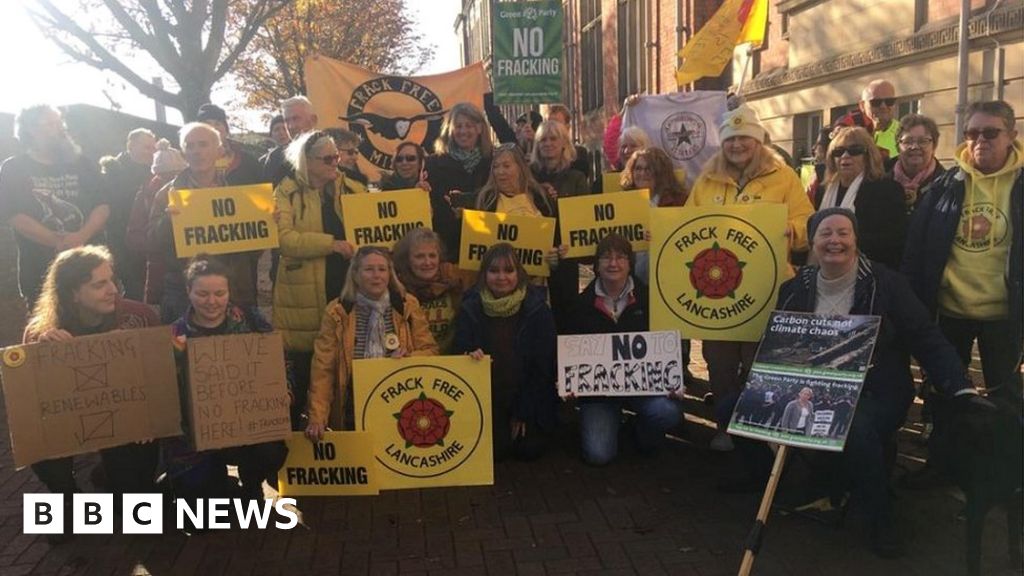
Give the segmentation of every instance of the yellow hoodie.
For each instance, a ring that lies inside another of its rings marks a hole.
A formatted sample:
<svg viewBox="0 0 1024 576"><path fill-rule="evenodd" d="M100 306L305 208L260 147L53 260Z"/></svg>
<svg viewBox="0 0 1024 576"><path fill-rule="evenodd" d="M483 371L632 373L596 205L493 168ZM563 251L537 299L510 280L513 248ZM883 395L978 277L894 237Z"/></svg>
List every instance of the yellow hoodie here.
<svg viewBox="0 0 1024 576"><path fill-rule="evenodd" d="M1011 220L1011 190L1018 171L1024 164L1024 147L1019 139L1013 145L1004 167L991 174L983 174L972 166L970 154L965 143L957 149L957 162L962 172L958 178L966 174L965 193L961 218L944 272L938 298L939 307L943 314L954 317L984 320L1004 319L1009 312L1007 287L1005 278L1012 239Z"/></svg>

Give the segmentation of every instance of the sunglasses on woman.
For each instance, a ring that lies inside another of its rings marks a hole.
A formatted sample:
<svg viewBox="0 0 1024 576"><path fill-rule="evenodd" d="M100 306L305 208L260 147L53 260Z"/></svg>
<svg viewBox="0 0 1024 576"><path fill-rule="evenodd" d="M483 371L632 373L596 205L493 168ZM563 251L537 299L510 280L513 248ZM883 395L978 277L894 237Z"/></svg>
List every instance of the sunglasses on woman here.
<svg viewBox="0 0 1024 576"><path fill-rule="evenodd" d="M317 159L328 165L333 165L338 163L340 159L340 155L336 154L331 154L318 157L314 157Z"/></svg>
<svg viewBox="0 0 1024 576"><path fill-rule="evenodd" d="M853 157L864 155L867 151L865 146L861 145L852 145L850 146L837 146L832 150L831 155L834 158L841 158L845 153Z"/></svg>

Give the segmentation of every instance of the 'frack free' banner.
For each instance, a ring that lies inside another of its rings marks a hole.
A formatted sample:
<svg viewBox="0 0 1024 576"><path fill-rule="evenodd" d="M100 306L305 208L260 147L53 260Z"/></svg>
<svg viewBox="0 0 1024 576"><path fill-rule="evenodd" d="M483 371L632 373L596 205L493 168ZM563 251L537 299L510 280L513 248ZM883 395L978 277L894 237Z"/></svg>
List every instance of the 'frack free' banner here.
<svg viewBox="0 0 1024 576"><path fill-rule="evenodd" d="M493 3L492 8L492 70L495 102L499 104L532 104L562 102L563 11L561 2L556 0L540 0L538 1Z"/></svg>
<svg viewBox="0 0 1024 576"><path fill-rule="evenodd" d="M410 230L431 225L431 212L429 194L424 190L416 188L371 194L347 194L340 197L343 212L346 237L358 247L370 245L391 248Z"/></svg>
<svg viewBox="0 0 1024 576"><path fill-rule="evenodd" d="M190 258L200 253L215 254L224 254L269 249L278 247L278 230L273 218L274 204L271 184L266 183L253 185L195 189L171 189L169 196L169 206L178 211L171 216L177 258Z"/></svg>
<svg viewBox="0 0 1024 576"><path fill-rule="evenodd" d="M635 252L649 249L644 233L649 224L650 212L648 190L641 190L605 195L588 195L558 199L561 242L568 247L567 258L593 256L600 240L610 233L618 233L627 239Z"/></svg>
<svg viewBox="0 0 1024 576"><path fill-rule="evenodd" d="M463 210L462 229L459 264L460 268L475 271L480 269L483 256L489 247L497 243L506 242L513 244L519 261L530 276L550 276L550 268L544 256L553 247L555 219L546 217L534 217L470 210Z"/></svg>

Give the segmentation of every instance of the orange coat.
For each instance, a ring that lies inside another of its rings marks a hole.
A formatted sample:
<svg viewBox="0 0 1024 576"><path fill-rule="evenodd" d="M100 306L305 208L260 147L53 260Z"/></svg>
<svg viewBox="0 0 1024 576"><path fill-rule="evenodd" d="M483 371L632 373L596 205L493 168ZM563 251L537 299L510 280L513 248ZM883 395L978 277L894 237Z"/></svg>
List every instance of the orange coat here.
<svg viewBox="0 0 1024 576"><path fill-rule="evenodd" d="M355 318L352 305L344 305L336 298L328 304L315 340L308 397L308 414L310 423L326 424L337 430L341 430L350 387L356 336L355 331ZM430 331L428 322L415 296L408 294L402 297L392 293L392 311L395 330L400 342L400 347L413 356L438 355L439 349Z"/></svg>

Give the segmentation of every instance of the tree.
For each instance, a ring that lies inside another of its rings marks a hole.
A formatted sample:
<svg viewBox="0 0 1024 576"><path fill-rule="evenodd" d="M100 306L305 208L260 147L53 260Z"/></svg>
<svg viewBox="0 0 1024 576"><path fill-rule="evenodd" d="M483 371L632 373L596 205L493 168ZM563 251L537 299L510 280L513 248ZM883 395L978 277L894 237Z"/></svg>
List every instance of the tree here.
<svg viewBox="0 0 1024 576"><path fill-rule="evenodd" d="M231 70L265 21L287 5L291 0L83 0L71 1L35 0L35 5L27 9L38 28L72 58L101 70L109 70L119 75L146 96L180 111L186 120L193 119L199 106L209 101L212 87ZM144 78L128 64L124 57L131 51L142 49L177 83L178 91L173 92Z"/></svg>
<svg viewBox="0 0 1024 576"><path fill-rule="evenodd" d="M294 95L307 93L303 64L308 55L318 54L358 64L366 68L384 73L404 75L413 73L433 57L433 48L422 35L414 32L412 19L403 0L298 0L268 20L255 36L247 51L240 58L235 70L239 90L247 95L247 104L252 108L276 109L280 101Z"/></svg>

